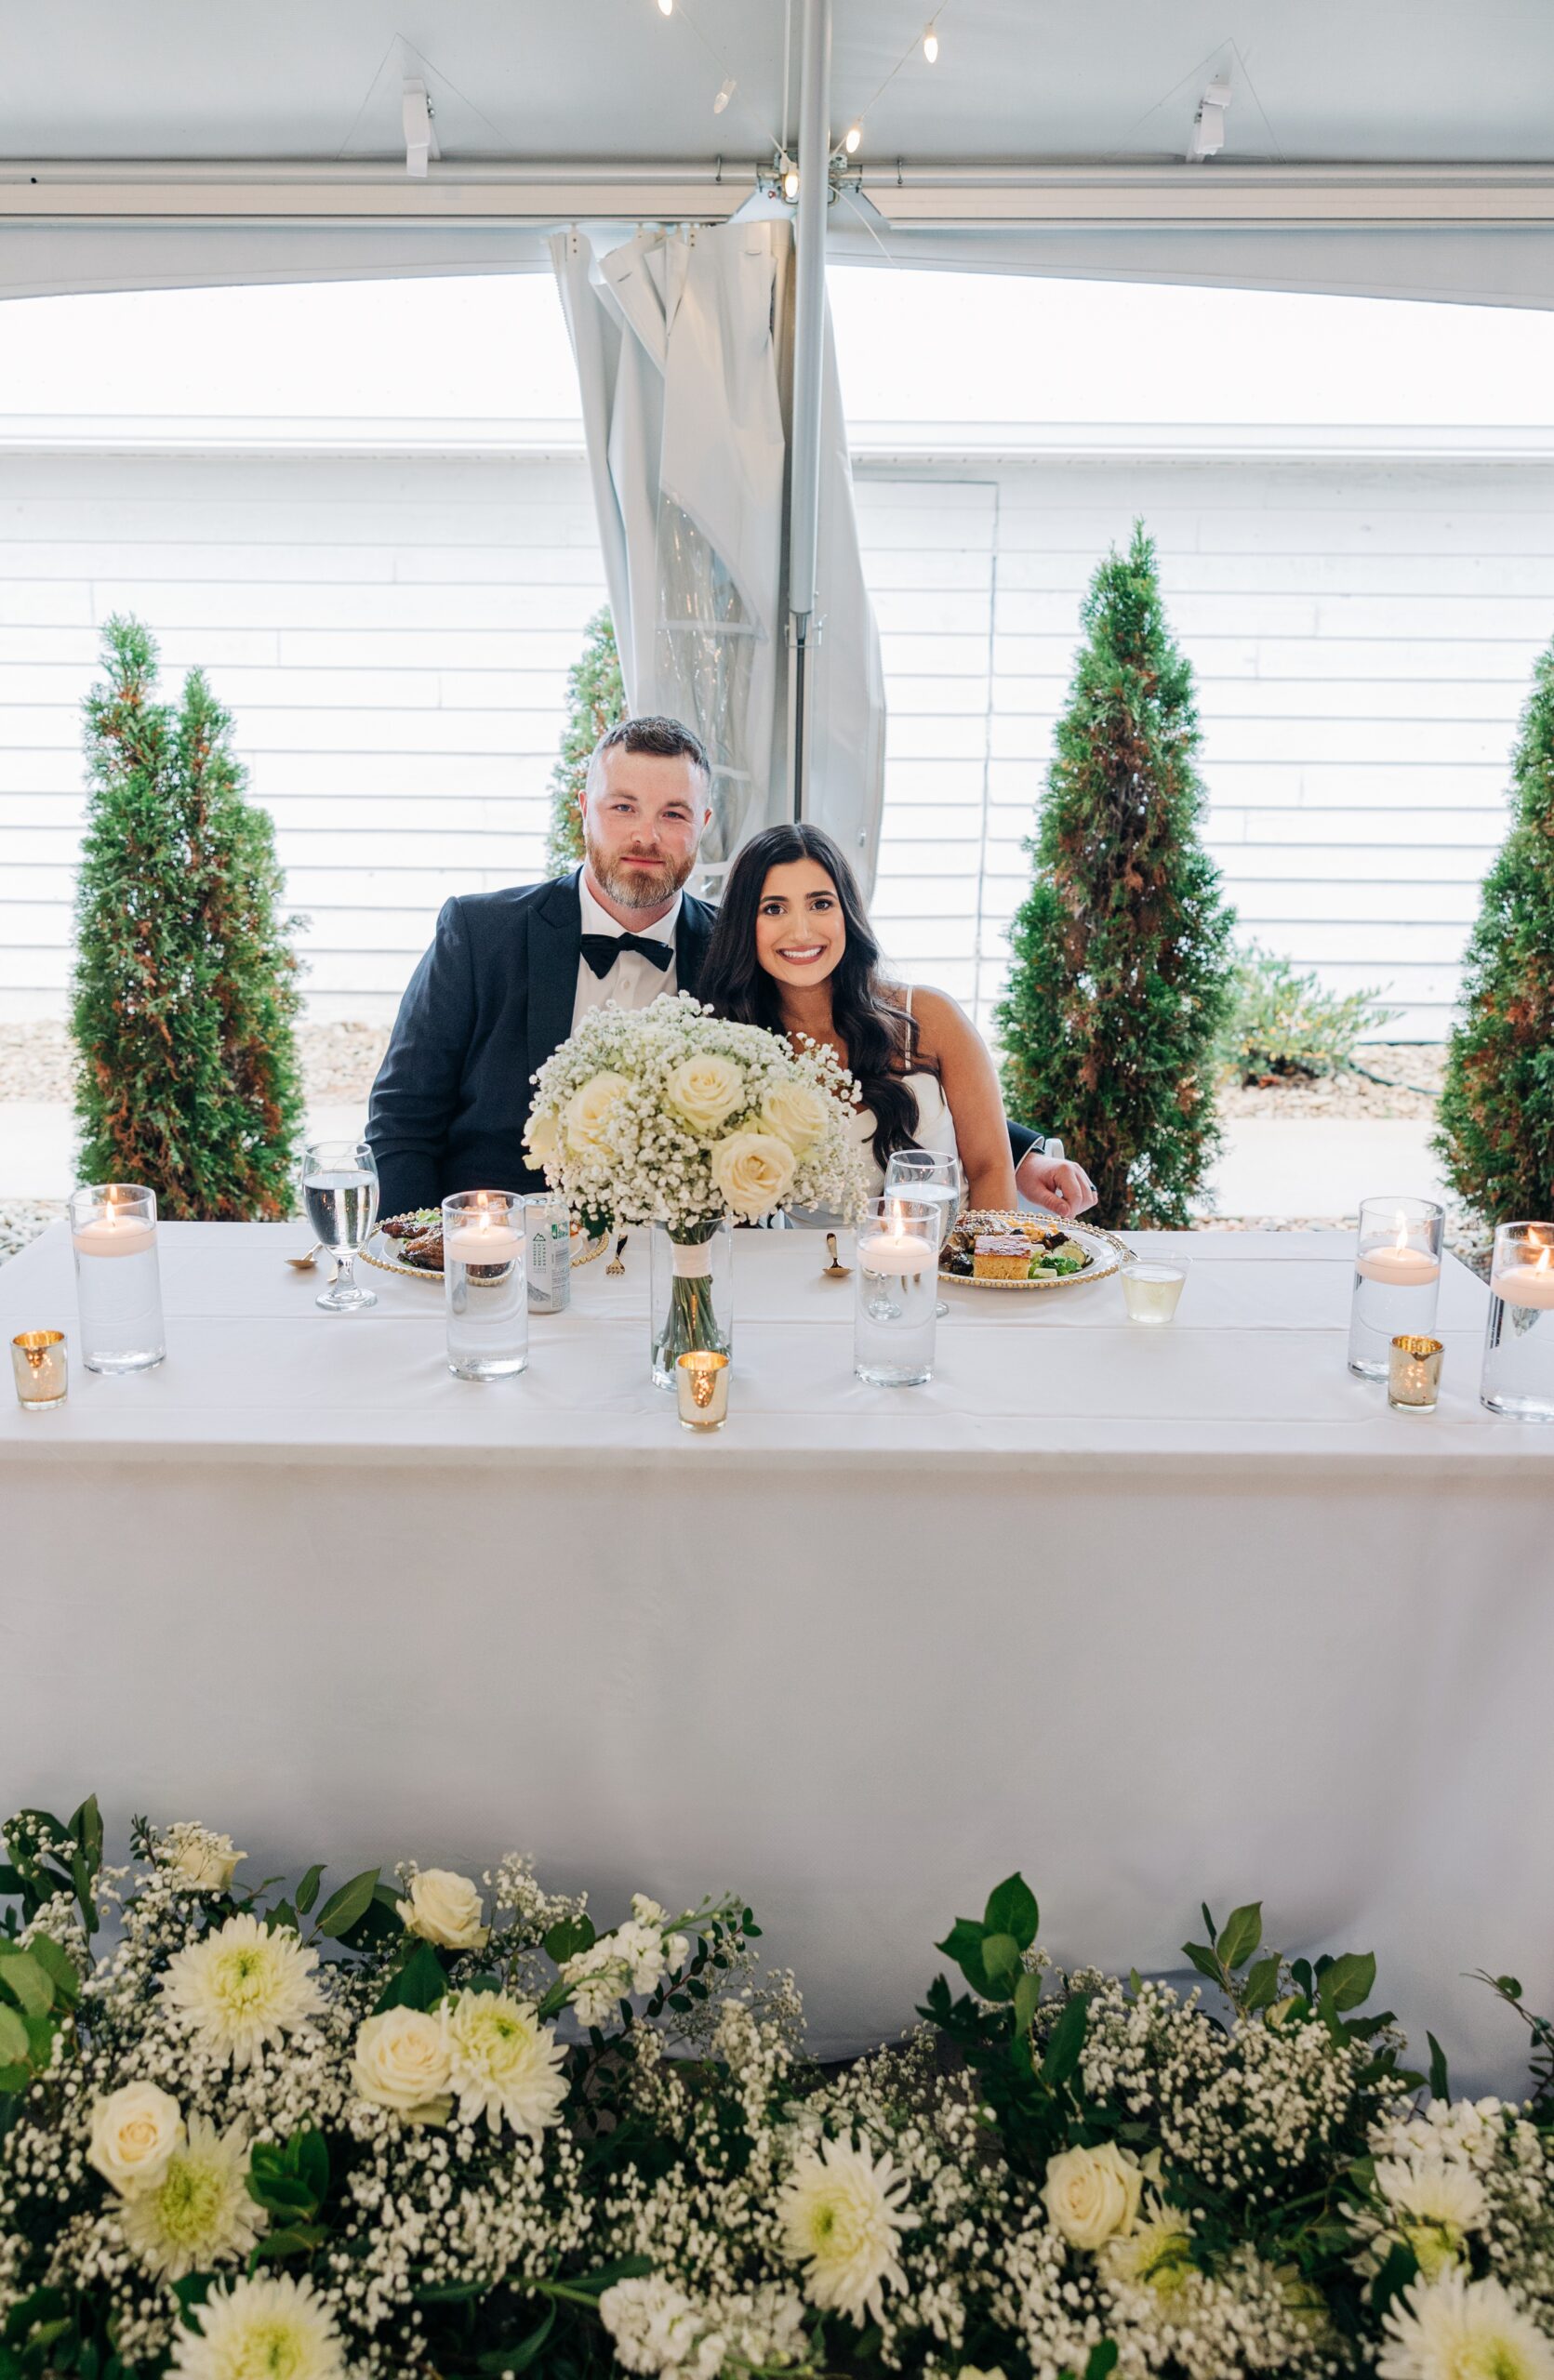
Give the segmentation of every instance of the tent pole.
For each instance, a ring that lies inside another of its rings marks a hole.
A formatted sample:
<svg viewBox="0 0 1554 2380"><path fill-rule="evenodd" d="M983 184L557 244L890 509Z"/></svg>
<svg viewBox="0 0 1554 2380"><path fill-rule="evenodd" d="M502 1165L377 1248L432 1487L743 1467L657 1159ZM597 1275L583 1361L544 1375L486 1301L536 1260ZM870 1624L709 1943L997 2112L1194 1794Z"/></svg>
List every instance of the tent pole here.
<svg viewBox="0 0 1554 2380"><path fill-rule="evenodd" d="M795 310L788 555L794 707L790 742L791 814L796 822L804 816L809 745L810 646L818 640L817 621L821 399L825 334L825 245L830 190L829 91L831 37L831 0L803 0L798 155L799 184L795 231Z"/></svg>

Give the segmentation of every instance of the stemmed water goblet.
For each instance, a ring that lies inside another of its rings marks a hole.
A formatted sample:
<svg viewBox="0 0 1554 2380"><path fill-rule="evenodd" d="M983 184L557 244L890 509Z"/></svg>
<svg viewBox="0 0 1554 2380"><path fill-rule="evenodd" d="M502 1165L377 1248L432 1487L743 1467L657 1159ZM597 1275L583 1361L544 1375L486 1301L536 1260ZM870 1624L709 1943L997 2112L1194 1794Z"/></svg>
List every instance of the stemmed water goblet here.
<svg viewBox="0 0 1554 2380"><path fill-rule="evenodd" d="M940 1219L936 1254L939 1254L964 1202L965 1182L963 1168L954 1154L912 1148L896 1151L887 1161L884 1188L887 1195L894 1192L934 1205ZM947 1316L950 1308L941 1298L936 1304L936 1316Z"/></svg>
<svg viewBox="0 0 1554 2380"><path fill-rule="evenodd" d="M301 1166L301 1185L309 1219L319 1242L337 1256L337 1277L314 1302L323 1311L339 1313L372 1307L379 1302L376 1293L353 1279L353 1262L369 1239L377 1219L379 1178L372 1148L365 1141L326 1140L307 1146Z"/></svg>

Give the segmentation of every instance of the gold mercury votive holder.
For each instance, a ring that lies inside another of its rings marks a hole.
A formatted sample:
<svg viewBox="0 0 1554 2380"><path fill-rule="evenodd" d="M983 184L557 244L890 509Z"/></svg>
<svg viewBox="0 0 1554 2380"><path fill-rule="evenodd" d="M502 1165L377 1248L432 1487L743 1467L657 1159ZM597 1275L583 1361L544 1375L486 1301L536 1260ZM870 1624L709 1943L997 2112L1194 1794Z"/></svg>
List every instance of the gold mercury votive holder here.
<svg viewBox="0 0 1554 2380"><path fill-rule="evenodd" d="M687 1430L709 1432L722 1428L728 1413L729 1359L726 1354L707 1350L690 1350L676 1359L675 1378L679 1420Z"/></svg>
<svg viewBox="0 0 1554 2380"><path fill-rule="evenodd" d="M1444 1348L1440 1339L1418 1335L1399 1335L1390 1341L1388 1395L1388 1406L1401 1410L1432 1410L1437 1406Z"/></svg>
<svg viewBox="0 0 1554 2380"><path fill-rule="evenodd" d="M67 1396L68 1380L67 1344L64 1333L54 1329L18 1333L11 1342L13 1368L18 1397L24 1409L41 1409L62 1403Z"/></svg>

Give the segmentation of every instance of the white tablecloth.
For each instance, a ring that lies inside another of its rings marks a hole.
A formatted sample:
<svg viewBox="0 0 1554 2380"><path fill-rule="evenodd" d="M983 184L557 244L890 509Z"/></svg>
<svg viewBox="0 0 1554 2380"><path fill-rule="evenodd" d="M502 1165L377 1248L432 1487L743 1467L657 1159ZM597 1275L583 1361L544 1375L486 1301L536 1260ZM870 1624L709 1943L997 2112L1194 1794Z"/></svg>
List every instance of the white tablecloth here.
<svg viewBox="0 0 1554 2380"><path fill-rule="evenodd" d="M1520 1972L1534 2004L1554 2005L1547 1679L1554 1668L1554 1433L1492 1420L1476 1404L1484 1291L1455 1264L1442 1285L1447 1394L1435 1416L1399 1416L1344 1368L1350 1249L1335 1235L1194 1235L1192 1274L1174 1329L1130 1328L1115 1280L1020 1299L953 1289L934 1382L920 1391L867 1390L851 1376L852 1286L822 1283L814 1235L738 1236L732 1419L720 1437L691 1439L646 1381L645 1246L613 1281L600 1261L577 1274L572 1313L534 1322L531 1370L499 1386L457 1382L445 1370L441 1286L373 1274L379 1307L342 1320L314 1311L319 1279L283 1269L299 1229L163 1226L167 1362L138 1379L74 1378L66 1409L0 1417L0 1804L69 1805L92 1787L121 1824L134 1808L230 1826L263 1872L328 1855L339 1877L381 1858L479 1868L516 1845L610 1916L631 1888L673 1903L728 1885L756 1903L773 1958L798 1968L820 2052L856 2046L903 2022L939 1962L931 1943L1016 1864L1037 1888L1054 1954L1172 1970L1199 1908L1264 1897L1269 1935L1292 1952L1375 1949L1386 2003L1442 2038L1465 2083L1515 2085L1520 2030L1463 1971ZM76 1322L67 1238L60 1226L0 1272L4 1331Z"/></svg>

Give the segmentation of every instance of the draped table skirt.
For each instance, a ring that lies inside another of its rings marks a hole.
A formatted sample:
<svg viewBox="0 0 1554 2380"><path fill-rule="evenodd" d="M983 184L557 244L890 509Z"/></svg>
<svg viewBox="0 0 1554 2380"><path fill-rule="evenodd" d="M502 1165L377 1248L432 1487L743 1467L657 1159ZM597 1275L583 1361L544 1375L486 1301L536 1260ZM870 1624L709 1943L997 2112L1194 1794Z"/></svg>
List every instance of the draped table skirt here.
<svg viewBox="0 0 1554 2380"><path fill-rule="evenodd" d="M635 1235L623 1280L581 1269L567 1316L533 1318L530 1371L498 1385L456 1382L445 1369L442 1286L372 1273L379 1308L341 1319L315 1312L319 1277L283 1269L299 1227L163 1225L167 1362L130 1380L74 1373L65 1408L0 1419L0 1805L69 1805L94 1788L121 1835L132 1810L231 1829L258 1876L328 1857L334 1876L401 1857L477 1871L515 1847L611 1919L634 1889L675 1906L731 1887L755 1905L772 1960L796 1969L820 2055L859 2048L910 2021L950 1923L1016 1865L1036 1888L1054 1956L1175 1973L1199 1910L1263 1897L1267 1937L1292 1954L1375 1950L1379 2001L1444 2042L1458 2086L1514 2089L1524 2066L1521 2030L1466 1970L1520 1973L1533 2006L1554 2007L1547 1679L1554 1671L1554 1433L1494 1421L1475 1401L1485 1292L1454 1263L1441 1289L1446 1393L1435 1416L1398 1415L1344 1368L1351 1249L1338 1235L1202 1235L1175 1326L1130 1328L1115 1280L1017 1299L954 1289L930 1386L883 1392L851 1376L852 1285L822 1281L823 1244L811 1233L737 1235L731 1420L717 1437L691 1438L647 1380L647 1245ZM4 1329L76 1327L68 1238L60 1225L0 1272Z"/></svg>

